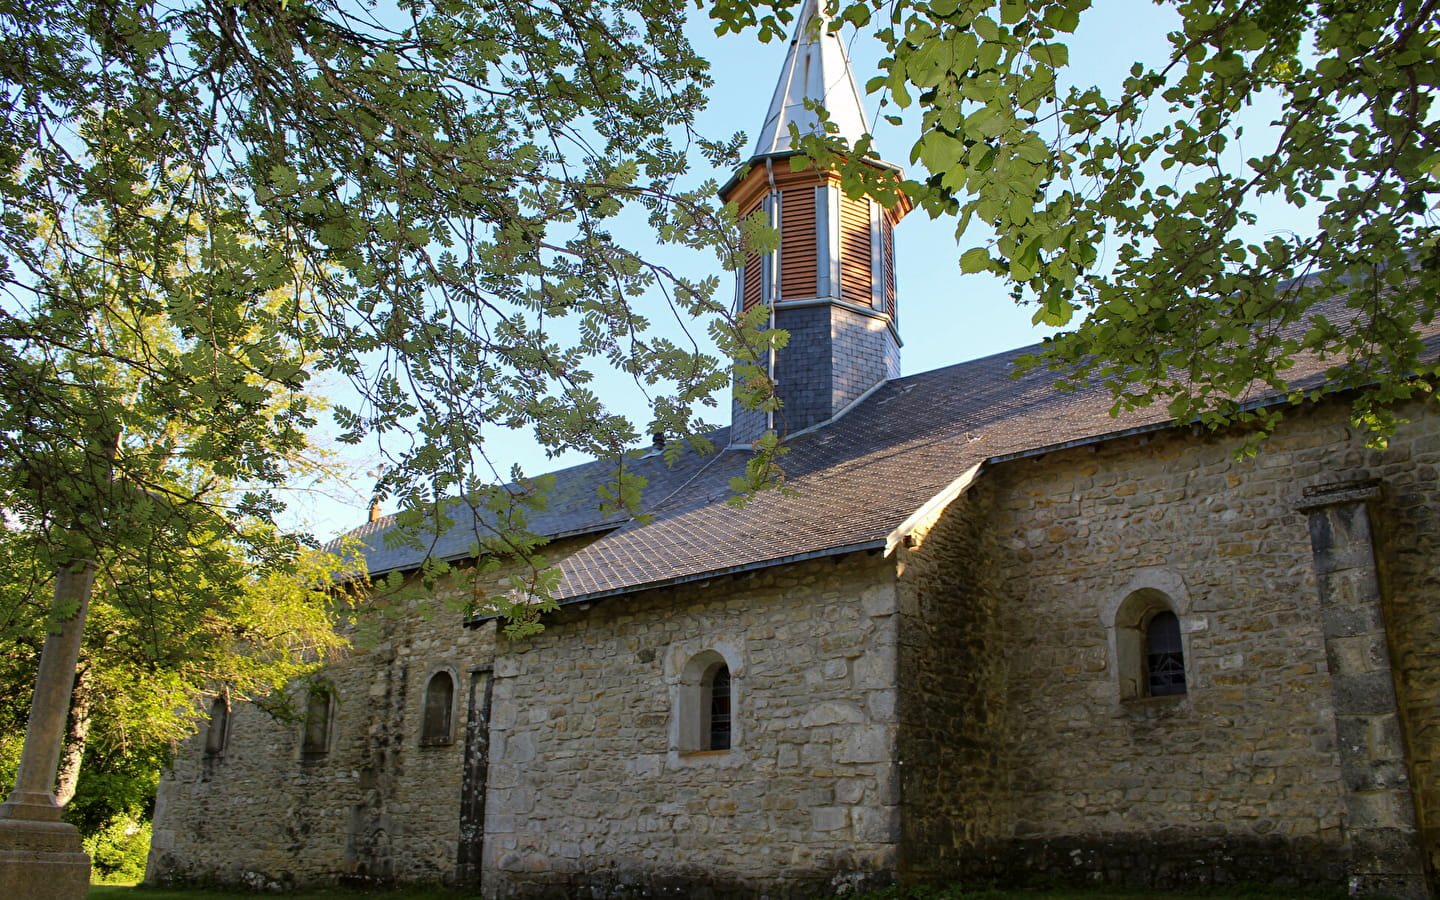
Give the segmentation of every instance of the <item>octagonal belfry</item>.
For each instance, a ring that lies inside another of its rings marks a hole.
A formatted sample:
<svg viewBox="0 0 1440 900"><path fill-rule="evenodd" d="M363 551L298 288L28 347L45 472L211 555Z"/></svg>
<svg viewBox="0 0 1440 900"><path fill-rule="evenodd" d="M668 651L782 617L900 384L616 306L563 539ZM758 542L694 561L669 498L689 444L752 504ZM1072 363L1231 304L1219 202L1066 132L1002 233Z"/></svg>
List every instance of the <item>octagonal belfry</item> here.
<svg viewBox="0 0 1440 900"><path fill-rule="evenodd" d="M781 410L769 414L733 405L732 443L749 443L772 429L785 436L831 420L872 388L900 374L893 228L912 207L905 197L888 209L869 196L849 197L841 190L839 173L812 167L792 171L793 136L825 132L813 106L823 107L839 136L854 145L870 128L844 46L815 0L809 0L803 8L769 110L749 163L720 191L722 199L737 206L742 217L761 216L780 233L779 247L770 253L751 255L737 272L736 312L747 312L760 304L772 310L772 326L789 332L789 344L763 361L782 401ZM898 172L898 167L876 162L876 167Z"/></svg>

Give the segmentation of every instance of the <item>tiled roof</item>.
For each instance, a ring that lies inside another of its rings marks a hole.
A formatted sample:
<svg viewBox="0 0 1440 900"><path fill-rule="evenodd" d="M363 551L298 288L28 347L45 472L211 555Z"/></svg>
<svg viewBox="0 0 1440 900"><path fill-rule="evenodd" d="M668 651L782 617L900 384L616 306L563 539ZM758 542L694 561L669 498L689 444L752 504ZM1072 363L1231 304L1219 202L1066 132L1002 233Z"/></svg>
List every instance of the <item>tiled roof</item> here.
<svg viewBox="0 0 1440 900"><path fill-rule="evenodd" d="M780 462L789 491L762 491L741 508L730 505L730 479L741 472L749 456L744 450L721 454L681 491L666 499L656 498L649 523L628 523L564 560L563 597L602 595L853 547L881 545L892 530L974 464L990 458L1165 420L1163 414L1133 414L1119 420L1108 415L1111 400L1100 391L1062 393L1053 387L1053 374L1040 369L1014 379L1014 360L1025 351L1015 351L891 381L833 423L792 439Z"/></svg>
<svg viewBox="0 0 1440 900"><path fill-rule="evenodd" d="M1164 420L1160 415L1134 415L1118 420L1108 416L1110 400L1099 392L1057 392L1050 373L1039 369L1017 379L1012 376L1014 359L1028 348L890 381L831 424L791 439L780 463L788 491L762 491L742 507L732 506L731 479L742 473L750 454L741 448L702 455L688 451L671 467L658 455L626 462L627 468L647 479L643 504L648 520L634 520L602 511L596 489L615 474L615 463L595 462L559 471L546 510L530 515L529 528L550 537L609 530L607 534L563 561L562 598L609 593L878 542L967 468L980 460ZM416 567L427 553L449 561L469 556L481 527L452 513L458 524L420 548L388 545L384 538L395 522L388 516L351 532L363 542L372 575ZM707 436L718 449L728 445L728 428Z"/></svg>
<svg viewBox="0 0 1440 900"><path fill-rule="evenodd" d="M1054 373L1040 367L1016 378L1015 359L1039 348L1033 346L886 382L839 419L790 439L780 462L787 491L761 491L742 506L732 505L731 479L741 474L750 456L746 449L719 450L706 456L689 451L670 467L659 454L625 463L630 470L647 479L640 520L603 512L595 490L614 475L615 463L595 462L559 471L546 511L530 515L529 528L549 537L602 532L603 536L562 560L561 600L608 595L862 547L883 546L888 534L970 468L985 461L1168 423L1163 407L1110 416L1111 394L1097 384L1066 392L1054 387ZM417 567L426 554L419 549L387 546L384 537L394 520L385 518L351 532L365 543L371 574ZM428 551L450 561L469 556L478 528L471 523L458 525L431 541ZM1287 373L1294 388L1321 384L1324 364L1304 359ZM728 445L728 428L707 436L718 449Z"/></svg>

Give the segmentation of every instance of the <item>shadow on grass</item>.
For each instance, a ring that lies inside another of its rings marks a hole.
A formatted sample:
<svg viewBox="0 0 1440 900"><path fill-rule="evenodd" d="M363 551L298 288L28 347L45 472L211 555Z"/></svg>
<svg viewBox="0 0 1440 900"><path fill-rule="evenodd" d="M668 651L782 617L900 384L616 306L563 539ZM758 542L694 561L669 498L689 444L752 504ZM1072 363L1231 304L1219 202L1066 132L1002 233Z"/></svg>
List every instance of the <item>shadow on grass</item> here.
<svg viewBox="0 0 1440 900"><path fill-rule="evenodd" d="M439 888L413 888L393 890L318 889L279 893L217 889L187 888L156 888L122 885L91 885L86 900L254 900L265 897L282 897L286 900L342 900L346 898L372 898L376 900L462 900L479 897L478 889L473 892L461 892Z"/></svg>
<svg viewBox="0 0 1440 900"><path fill-rule="evenodd" d="M1087 887L1034 890L964 889L958 886L895 888L849 895L848 900L1345 900L1345 891L1287 890L1264 886L1239 885L1234 887L1173 891ZM282 894L214 889L184 888L153 888L119 885L91 885L87 900L255 900L260 897L274 896L292 900L342 900L346 898L372 898L376 900L462 900L479 897L478 889L466 892L436 888L416 888L392 890L322 889L287 892Z"/></svg>
<svg viewBox="0 0 1440 900"><path fill-rule="evenodd" d="M1342 889L1331 890L1278 888L1266 885L1241 885L1234 886L1168 890L1100 886L1061 886L1027 889L964 888L958 885L937 888L925 886L891 888L854 895L849 900L1347 900L1347 893Z"/></svg>

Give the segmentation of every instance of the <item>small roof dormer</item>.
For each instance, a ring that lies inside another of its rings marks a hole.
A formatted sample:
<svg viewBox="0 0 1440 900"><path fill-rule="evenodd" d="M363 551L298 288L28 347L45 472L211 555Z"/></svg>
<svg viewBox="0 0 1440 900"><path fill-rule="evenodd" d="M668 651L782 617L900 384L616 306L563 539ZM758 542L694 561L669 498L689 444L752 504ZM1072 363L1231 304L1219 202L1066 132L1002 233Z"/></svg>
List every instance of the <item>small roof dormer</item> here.
<svg viewBox="0 0 1440 900"><path fill-rule="evenodd" d="M838 33L829 30L829 20L819 0L806 0L764 123L751 158L791 152L793 148L790 126L793 122L801 135L824 133L814 109L807 108L807 101L824 108L841 136L852 146L870 130L862 99L845 47Z"/></svg>

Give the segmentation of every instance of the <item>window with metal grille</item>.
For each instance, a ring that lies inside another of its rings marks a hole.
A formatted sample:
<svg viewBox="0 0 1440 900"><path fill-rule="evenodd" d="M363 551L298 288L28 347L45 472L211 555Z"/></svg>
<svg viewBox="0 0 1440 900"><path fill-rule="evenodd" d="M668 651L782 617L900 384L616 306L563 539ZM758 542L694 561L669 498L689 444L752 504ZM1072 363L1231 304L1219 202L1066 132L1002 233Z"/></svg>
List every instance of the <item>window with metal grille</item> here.
<svg viewBox="0 0 1440 900"><path fill-rule="evenodd" d="M1183 651L1179 619L1175 614L1167 610L1156 613L1150 620L1146 629L1146 661L1148 692L1150 696L1165 696L1186 694L1186 686Z"/></svg>
<svg viewBox="0 0 1440 900"><path fill-rule="evenodd" d="M729 750L731 745L731 705L730 674L727 666L722 663L713 669L707 680L709 719L707 750Z"/></svg>
<svg viewBox="0 0 1440 900"><path fill-rule="evenodd" d="M672 727L672 749L682 758L729 757L729 753L743 744L743 722L738 715L744 698L736 688L743 690L743 666L737 670L739 655L731 647L724 655L718 648L708 648L693 653L678 671Z"/></svg>
<svg viewBox="0 0 1440 900"><path fill-rule="evenodd" d="M1185 650L1187 635L1184 626L1188 600L1182 580L1176 574L1147 572L1145 578L1154 579L1173 589L1175 594L1147 585L1129 591L1113 611L1113 647L1119 699L1126 701L1153 698L1182 698L1188 695Z"/></svg>

